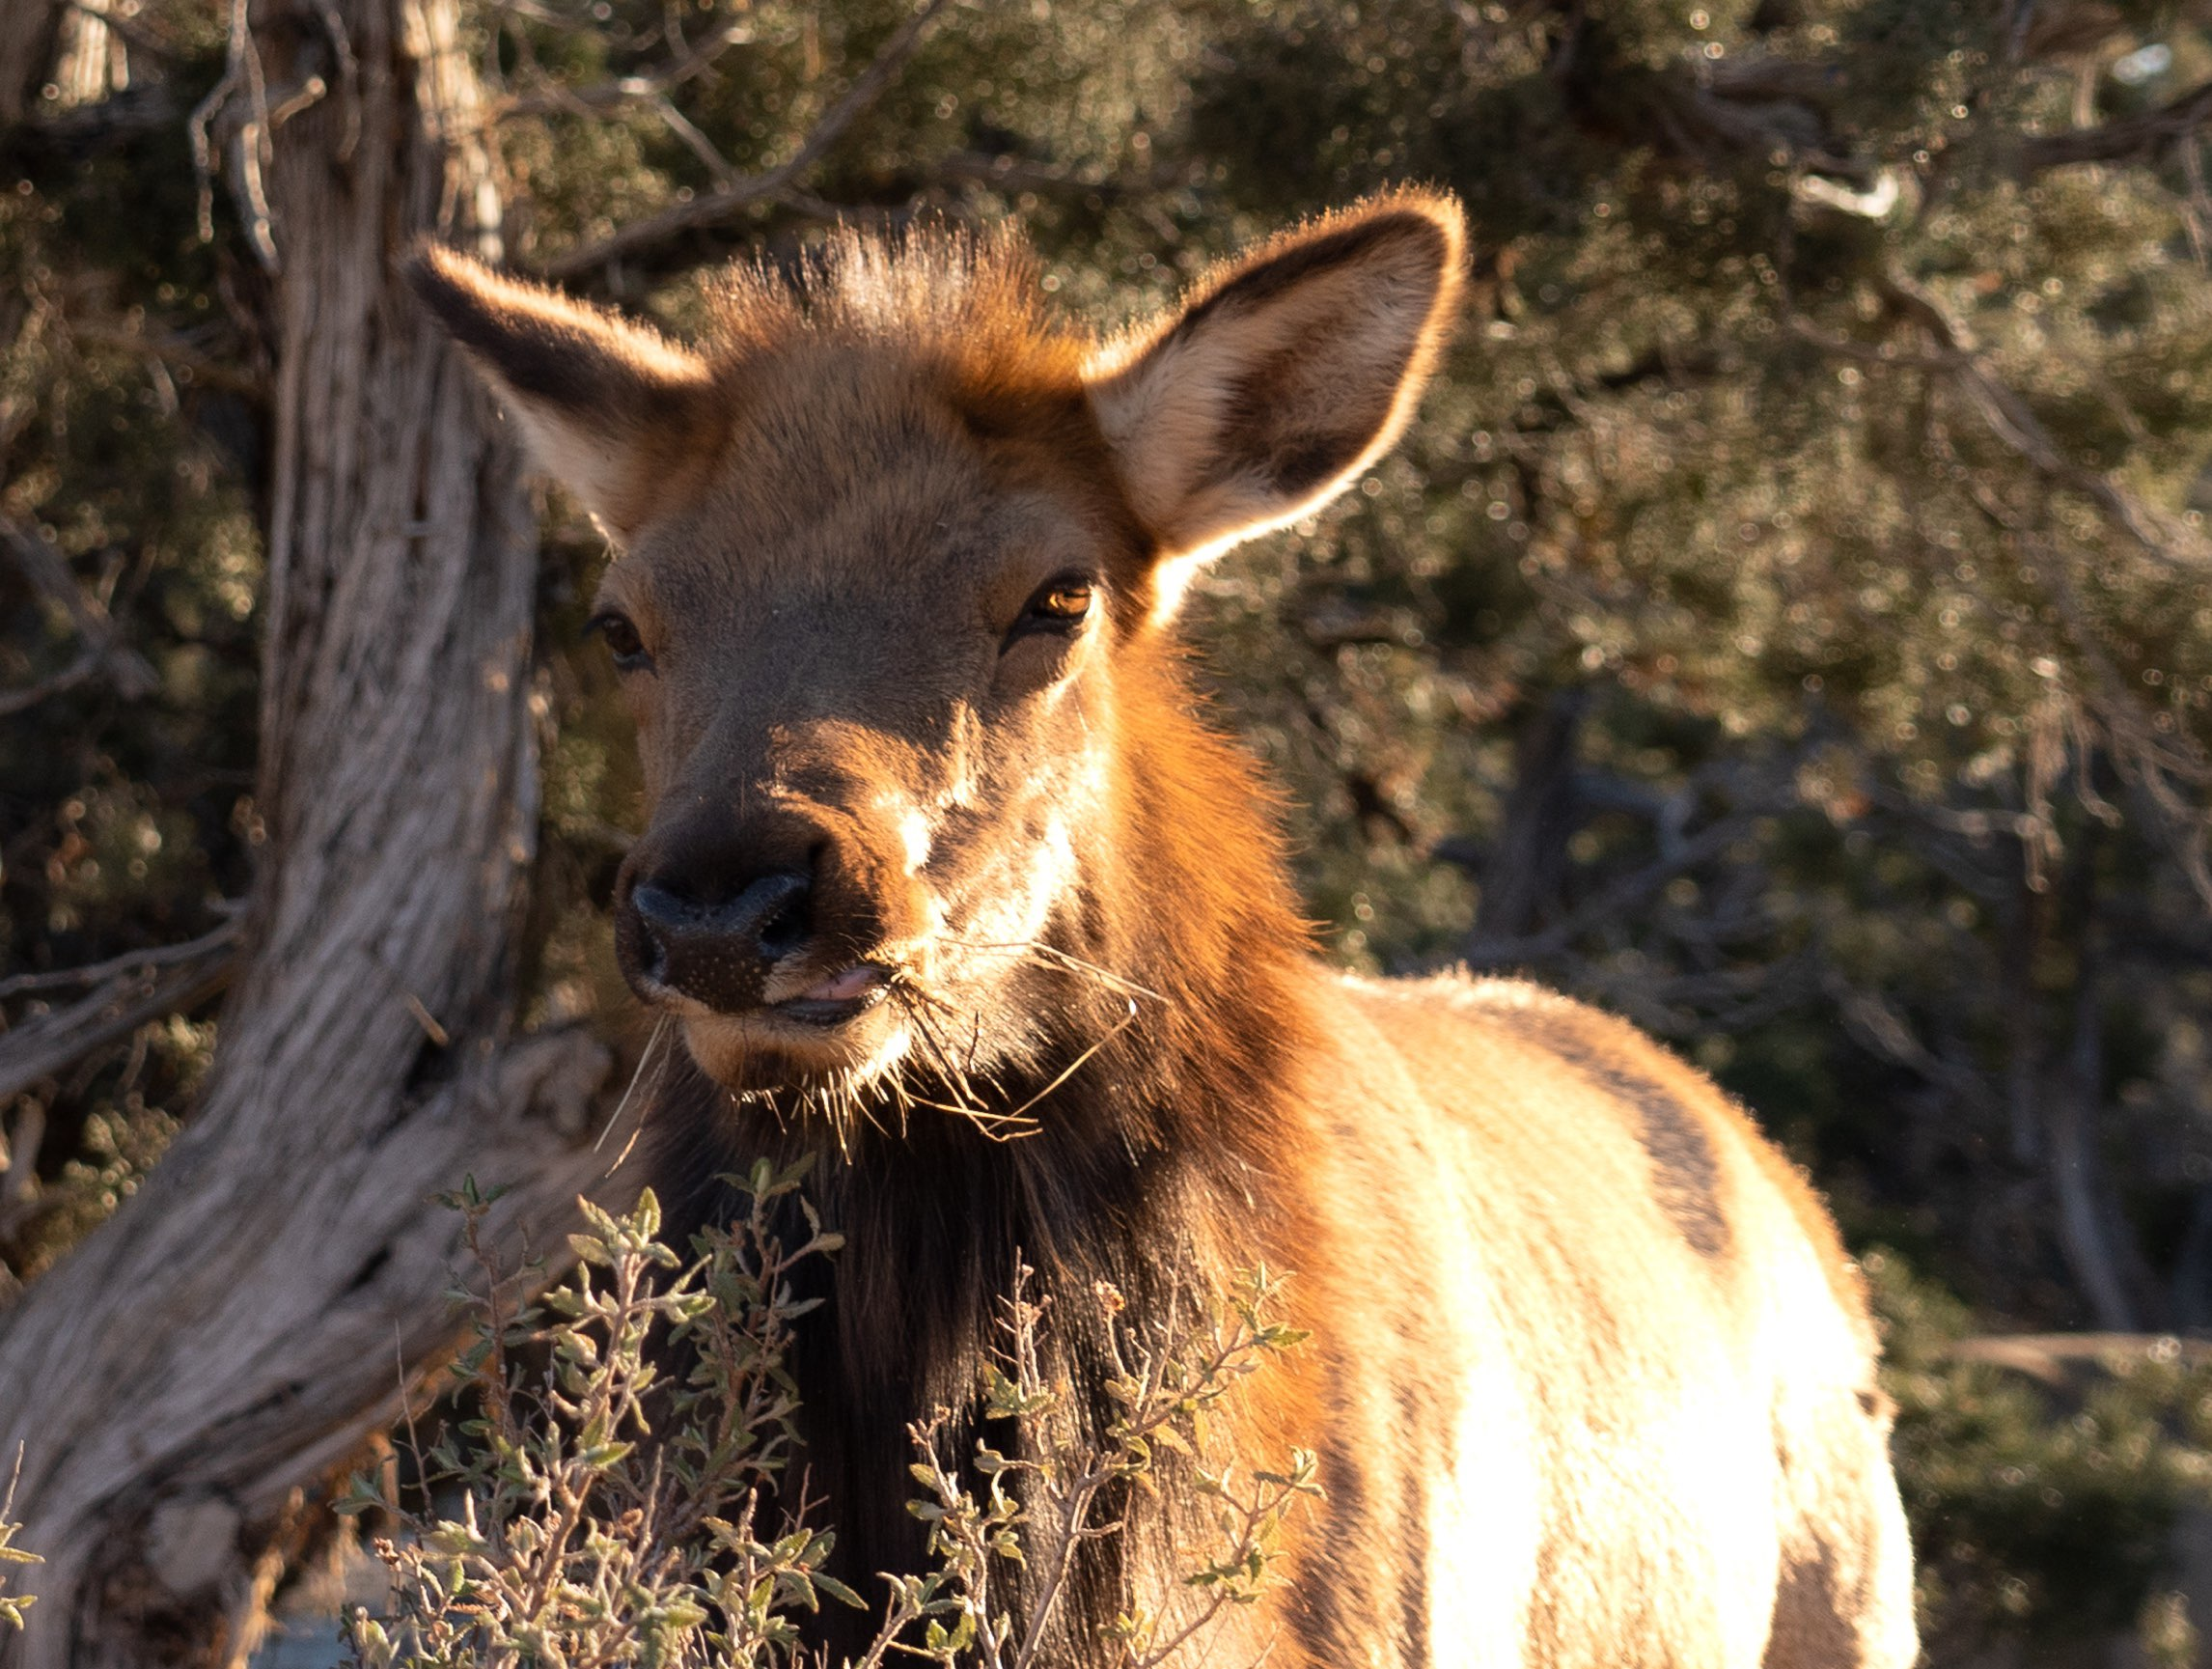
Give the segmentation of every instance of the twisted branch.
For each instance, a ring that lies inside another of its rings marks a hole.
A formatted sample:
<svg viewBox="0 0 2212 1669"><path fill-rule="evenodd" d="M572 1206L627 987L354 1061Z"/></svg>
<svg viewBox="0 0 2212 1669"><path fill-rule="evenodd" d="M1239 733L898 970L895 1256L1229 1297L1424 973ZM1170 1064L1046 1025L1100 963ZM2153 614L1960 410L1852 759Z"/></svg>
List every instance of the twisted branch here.
<svg viewBox="0 0 2212 1669"><path fill-rule="evenodd" d="M5 544L33 589L65 610L83 646L77 657L65 670L26 689L0 693L0 717L18 711L103 674L125 700L139 699L158 687L159 679L146 659L124 644L111 616L76 583L65 556L39 533L0 512L0 544Z"/></svg>
<svg viewBox="0 0 2212 1669"><path fill-rule="evenodd" d="M2097 162L2120 162L2151 159L2170 147L2192 137L2212 114L2212 83L2206 83L2156 109L2095 125L2030 138L2021 144L2016 166L2024 177L2052 168Z"/></svg>
<svg viewBox="0 0 2212 1669"><path fill-rule="evenodd" d="M750 205L773 198L795 182L841 138L849 125L880 97L919 45L929 26L945 8L948 0L930 0L907 18L786 161L761 173L734 178L714 190L628 224L604 238L560 256L539 267L542 277L569 278L725 220Z"/></svg>

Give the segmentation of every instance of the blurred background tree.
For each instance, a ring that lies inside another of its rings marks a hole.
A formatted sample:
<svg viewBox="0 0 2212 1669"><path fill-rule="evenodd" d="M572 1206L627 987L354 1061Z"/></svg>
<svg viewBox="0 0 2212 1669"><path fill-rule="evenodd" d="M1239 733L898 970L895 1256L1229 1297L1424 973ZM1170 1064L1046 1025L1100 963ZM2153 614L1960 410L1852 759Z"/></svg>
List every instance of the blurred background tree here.
<svg viewBox="0 0 2212 1669"><path fill-rule="evenodd" d="M1068 308L1112 321L1152 306L1236 241L1394 180L1459 190L1479 228L1473 299L1451 361L1406 444L1327 516L1236 555L1206 578L1191 624L1232 723L1285 782L1307 893L1332 955L1360 967L1525 970L1628 1015L1713 1071L1815 1175L1897 1320L1905 1474L1927 1561L1930 1638L1943 1661L1997 1645L2060 1662L2118 1627L2190 1661L2176 1584L2212 1603L2212 1571L2180 1570L2212 1421L2186 1349L2096 1383L1960 1354L1961 1335L2070 1330L2212 1336L2212 381L2211 14L2144 0L483 0L466 8L510 264L684 326L710 267L733 255L787 260L836 218L1025 223ZM254 794L272 366L263 209L230 101L273 125L346 90L342 53L298 86L262 88L216 0L13 0L0 29L0 1305L116 1207L191 1114L263 831ZM532 1016L631 1025L599 911L636 800L605 672L575 641L601 544L558 497L548 504L537 674L550 742L525 964Z"/></svg>

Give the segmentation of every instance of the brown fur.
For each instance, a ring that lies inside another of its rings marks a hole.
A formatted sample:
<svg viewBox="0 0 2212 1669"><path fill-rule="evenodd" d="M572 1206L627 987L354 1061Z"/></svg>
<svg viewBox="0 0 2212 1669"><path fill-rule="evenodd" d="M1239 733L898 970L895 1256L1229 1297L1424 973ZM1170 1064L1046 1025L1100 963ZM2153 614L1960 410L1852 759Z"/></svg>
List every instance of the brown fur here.
<svg viewBox="0 0 2212 1669"><path fill-rule="evenodd" d="M1330 1497L1296 1532L1291 1580L1211 1640L1203 1661L1286 1665L1853 1665L1898 1669L1913 1657L1909 1568L1862 1292L1811 1191L1707 1081L1615 1021L1518 984L1345 982L1312 959L1260 783L1200 713L1171 620L1183 577L1212 550L1308 513L1366 467L1401 429L1449 326L1460 275L1461 223L1448 200L1401 191L1289 234L1211 276L1165 321L1101 346L1047 314L1018 241L839 237L797 281L740 268L721 288L718 328L691 348L436 254L417 282L566 479L624 544L601 595L643 645L625 677L654 814L618 886L618 932L634 983L682 1026L686 1048L657 1089L658 1175L680 1221L727 1209L712 1179L760 1152L815 1157L811 1194L848 1238L794 1353L811 1466L849 1580L918 1565L902 1429L944 1405L960 1446L978 1432L976 1380L1017 1254L1037 1266L1078 1441L1111 1418L1092 1283L1114 1281L1139 1321L1258 1261L1286 1270L1310 1345L1248 1394L1221 1438L1249 1464L1317 1447ZM715 909L761 876L805 884L803 932L731 985L667 983L638 889L685 887ZM1127 1502L1128 1533L1091 1544L1057 1628L1056 1663L1106 1663L1096 1627L1134 1600L1177 1606L1176 1547L1198 1533L1175 1490ZM872 969L889 996L838 1024L799 1023L813 992ZM1033 599L1074 574L1097 598L1081 626L1038 625ZM850 1650L854 1626L828 1620L821 1642Z"/></svg>

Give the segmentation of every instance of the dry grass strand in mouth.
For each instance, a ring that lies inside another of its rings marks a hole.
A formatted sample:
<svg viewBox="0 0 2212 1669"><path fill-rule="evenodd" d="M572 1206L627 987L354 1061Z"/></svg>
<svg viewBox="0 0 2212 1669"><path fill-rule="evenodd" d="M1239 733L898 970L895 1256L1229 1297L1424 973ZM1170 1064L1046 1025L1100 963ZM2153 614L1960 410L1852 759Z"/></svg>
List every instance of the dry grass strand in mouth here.
<svg viewBox="0 0 2212 1669"><path fill-rule="evenodd" d="M1162 995L1093 962L1040 941L985 942L949 938L947 942L964 950L1011 955L1029 965L1069 975L1121 1000L1122 1015L1043 1085L1011 1110L992 1105L1008 1099L996 1075L977 1064L982 1042L983 1013L955 1005L928 987L909 966L892 967L886 988L908 1021L913 1052L871 1076L846 1068L809 1084L800 1092L796 1110L781 1095L768 1092L730 1092L734 1103L763 1106L783 1125L789 1117L820 1119L834 1134L841 1155L850 1158L853 1139L863 1127L893 1134L882 1114L892 1112L902 1136L910 1110L920 1108L962 1118L994 1142L1009 1142L1037 1132L1043 1127L1032 1113L1140 1018L1139 998L1166 1004ZM664 1015L657 1022L630 1084L606 1129L620 1122L650 1071L654 1078L643 1100L649 1106L668 1059L662 1046L671 1021ZM923 1095L910 1078L909 1059L944 1083L951 1099ZM645 1116L643 1112L609 1173L619 1170L638 1141ZM949 1021L968 1031L964 1050L946 1031Z"/></svg>
<svg viewBox="0 0 2212 1669"><path fill-rule="evenodd" d="M650 1066L655 1073L652 1089L641 1101L637 1120L624 1145L604 1176L612 1177L630 1156L643 1130L650 1107L660 1087L660 1077L664 1075L668 1057L661 1048L672 1022L665 1013L657 1017L638 1064L620 1102L594 1143L594 1153L601 1148L627 1109Z"/></svg>
<svg viewBox="0 0 2212 1669"><path fill-rule="evenodd" d="M965 1118L994 1141L1009 1141L1034 1133L1042 1127L1031 1111L1062 1087L1140 1016L1136 997L1124 994L1125 1013L1111 1028L1091 1043L1050 1080L1010 1111L988 1108L975 1093L972 1044L969 1065L960 1064L925 1014L927 1009L959 1013L910 979L895 977L892 987L913 1025L918 1046L947 1082L957 1099L948 1103L909 1094L914 1103ZM1072 957L1067 960L1092 973L1148 996L1156 995ZM977 1015L977 1038L980 1043L981 1015ZM1021 947L1025 954L1039 947Z"/></svg>
<svg viewBox="0 0 2212 1669"><path fill-rule="evenodd" d="M893 994L906 1012L918 1050L948 1086L955 1099L946 1102L918 1095L900 1080L898 1091L907 1102L965 1119L993 1141L1009 1141L1035 1132L1039 1127L1036 1120L990 1110L977 1092L974 1056L981 1038L982 1014L976 1013L974 1037L966 1063L959 1061L928 1016L930 1010L957 1015L960 1012L909 979L893 981Z"/></svg>
<svg viewBox="0 0 2212 1669"><path fill-rule="evenodd" d="M1018 1119L1069 1080L1077 1071L1123 1031L1136 1022L1139 1012L1134 999L1128 999L1125 1015L1105 1034L1087 1047L1046 1085L1007 1117Z"/></svg>
<svg viewBox="0 0 2212 1669"><path fill-rule="evenodd" d="M975 1058L981 1043L982 1014L961 1010L930 990L909 968L895 969L889 985L893 996L904 1009L912 1024L917 1049L951 1088L954 1100L945 1102L923 1097L900 1085L910 1103L966 1119L990 1139L1003 1142L1033 1134L1042 1126L1031 1113L1139 1018L1139 997L1166 1005L1163 995L1096 963L1039 940L982 941L948 935L945 942L965 951L1012 955L1025 964L1071 975L1121 999L1125 1012L1104 1034L1096 1038L1041 1088L1009 1111L991 1108L978 1092L977 1077L983 1076L990 1095L997 1096L1000 1086L976 1071ZM961 1061L929 1017L930 1013L973 1019L973 1031L965 1062Z"/></svg>

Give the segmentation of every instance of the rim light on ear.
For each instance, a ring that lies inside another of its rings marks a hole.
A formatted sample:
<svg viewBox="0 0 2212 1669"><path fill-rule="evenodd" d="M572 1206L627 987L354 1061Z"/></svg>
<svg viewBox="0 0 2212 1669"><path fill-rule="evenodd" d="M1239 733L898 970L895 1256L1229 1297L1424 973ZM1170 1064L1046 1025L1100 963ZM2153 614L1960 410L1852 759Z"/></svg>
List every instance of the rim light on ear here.
<svg viewBox="0 0 2212 1669"><path fill-rule="evenodd" d="M1400 437L1440 352L1459 298L1465 241L1463 216L1448 195L1401 188L1291 231L1208 275L1175 315L1102 347L1085 370L1092 405L1132 507L1158 542L1153 619L1164 620L1177 609L1198 568L1236 543L1300 519L1337 496Z"/></svg>

